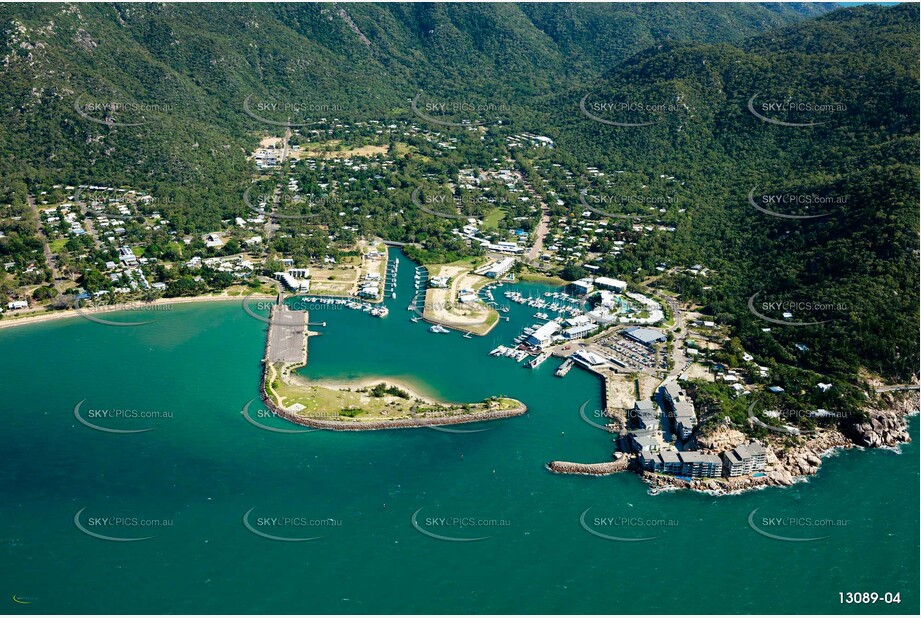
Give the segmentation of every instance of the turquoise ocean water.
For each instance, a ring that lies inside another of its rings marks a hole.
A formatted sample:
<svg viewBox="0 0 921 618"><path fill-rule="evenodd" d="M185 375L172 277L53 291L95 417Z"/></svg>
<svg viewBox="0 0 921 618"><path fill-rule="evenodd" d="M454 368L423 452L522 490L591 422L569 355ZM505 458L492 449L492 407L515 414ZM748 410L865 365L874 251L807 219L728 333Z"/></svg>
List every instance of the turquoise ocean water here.
<svg viewBox="0 0 921 618"><path fill-rule="evenodd" d="M818 476L793 487L722 497L682 491L654 495L632 473L596 478L551 475L543 467L548 460L605 461L612 455L611 436L581 421L578 407L601 407L599 380L577 368L560 380L553 358L534 371L486 354L530 323L533 310L513 304L509 319L484 338L432 334L409 320L413 265L402 256L397 293L384 320L353 311L314 311L311 320L328 322L310 342L310 363L303 373L317 377L391 376L451 401L474 401L496 393L519 398L530 407L525 417L455 428L489 430L455 434L428 429L357 433L276 433L255 427L241 416L242 406L257 396L266 325L246 314L238 301L174 306L145 326L116 328L77 318L0 331L0 409L3 414L0 553L7 613L99 612L446 613L918 613L918 420L911 419L912 442L898 452L852 450L827 459ZM877 592L882 600L874 605L841 605L839 592ZM80 415L103 427L154 430L125 435L96 431L78 422L73 410L80 401ZM101 418L98 409L169 413L158 418ZM260 416L258 400L251 405L251 416L267 426L292 429L281 421ZM756 527L778 536L821 540L782 541L759 534L748 525L753 510ZM243 526L244 513L252 529L278 538L321 538L297 542L267 539ZM80 531L74 520L90 533L133 541L100 540ZM884 604L886 593L900 593L901 604ZM520 288L537 294L551 288L531 284Z"/></svg>

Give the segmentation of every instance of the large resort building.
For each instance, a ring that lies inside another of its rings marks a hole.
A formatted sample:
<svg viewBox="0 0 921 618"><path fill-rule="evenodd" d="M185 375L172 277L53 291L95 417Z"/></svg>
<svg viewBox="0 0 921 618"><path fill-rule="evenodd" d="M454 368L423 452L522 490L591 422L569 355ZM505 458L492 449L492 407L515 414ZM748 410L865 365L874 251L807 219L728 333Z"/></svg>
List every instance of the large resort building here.
<svg viewBox="0 0 921 618"><path fill-rule="evenodd" d="M274 277L281 282L290 290L294 292L308 292L310 288L309 270L305 268L292 268L285 271L274 272Z"/></svg>
<svg viewBox="0 0 921 618"><path fill-rule="evenodd" d="M657 452L640 452L640 460L645 470L689 478L715 478L723 475L723 463L720 457L695 451L679 451L670 449Z"/></svg>
<svg viewBox="0 0 921 618"><path fill-rule="evenodd" d="M722 454L724 466L724 475L730 477L736 477L750 474L764 470L766 463L766 451L762 445L754 442L736 447Z"/></svg>
<svg viewBox="0 0 921 618"><path fill-rule="evenodd" d="M716 478L721 476L731 478L745 476L762 472L766 466L766 450L760 443L752 442L726 451L720 456L693 451L680 451L673 449L666 449L655 451L648 449L637 449L640 463L645 471L689 478Z"/></svg>
<svg viewBox="0 0 921 618"><path fill-rule="evenodd" d="M511 270L515 264L515 258L505 258L492 264L485 273L486 276L495 279L499 279Z"/></svg>
<svg viewBox="0 0 921 618"><path fill-rule="evenodd" d="M654 401L648 400L636 401L633 410L633 415L635 423L640 429L649 430L656 430L660 428L661 424L661 414L660 410Z"/></svg>
<svg viewBox="0 0 921 618"><path fill-rule="evenodd" d="M649 472L671 475L688 479L727 477L731 478L757 474L766 468L767 451L760 443L753 442L735 447L719 455L702 452L698 450L679 450L662 439L661 428L661 411L655 401L649 400L636 401L630 413L630 419L634 428L626 435L629 449L635 452L643 469ZM677 382L671 382L659 388L664 407L677 435L686 441L690 438L697 423L693 402Z"/></svg>
<svg viewBox="0 0 921 618"><path fill-rule="evenodd" d="M623 281L606 277L598 277L593 280L596 287L606 290L611 290L619 293L625 291L628 284Z"/></svg>

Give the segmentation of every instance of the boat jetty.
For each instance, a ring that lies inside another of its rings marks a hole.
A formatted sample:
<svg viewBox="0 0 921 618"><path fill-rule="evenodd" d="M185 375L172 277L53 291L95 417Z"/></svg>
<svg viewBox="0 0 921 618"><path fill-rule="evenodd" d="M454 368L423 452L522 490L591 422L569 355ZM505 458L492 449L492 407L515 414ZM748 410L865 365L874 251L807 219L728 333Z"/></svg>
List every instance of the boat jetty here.
<svg viewBox="0 0 921 618"><path fill-rule="evenodd" d="M530 355L526 350L521 350L511 347L500 345L489 352L489 356L505 357L514 359L518 362L522 361Z"/></svg>
<svg viewBox="0 0 921 618"><path fill-rule="evenodd" d="M567 375L571 369L574 364L574 360L571 358L567 358L559 367L556 371L555 374L556 377L563 377Z"/></svg>
<svg viewBox="0 0 921 618"><path fill-rule="evenodd" d="M582 299L571 296L563 292L545 292L542 297L525 296L516 290L509 290L504 292L505 298L515 303L543 310L548 309L560 316L576 316L584 314L584 305ZM544 320L549 317L547 313L541 312Z"/></svg>
<svg viewBox="0 0 921 618"><path fill-rule="evenodd" d="M329 306L333 308L349 309L364 312L376 317L385 317L389 314L389 310L386 306L357 300L351 297L321 296L312 296L308 295L300 297L306 302Z"/></svg>

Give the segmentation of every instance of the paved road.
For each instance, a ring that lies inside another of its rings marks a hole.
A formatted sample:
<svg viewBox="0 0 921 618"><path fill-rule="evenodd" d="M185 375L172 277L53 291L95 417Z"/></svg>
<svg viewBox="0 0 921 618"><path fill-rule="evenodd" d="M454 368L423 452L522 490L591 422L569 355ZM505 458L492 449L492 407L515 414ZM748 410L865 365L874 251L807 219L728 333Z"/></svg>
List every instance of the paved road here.
<svg viewBox="0 0 921 618"><path fill-rule="evenodd" d="M525 256L526 261L533 263L539 256L543 248L544 239L549 230L550 217L549 212L549 208L537 191L520 170L516 172L526 189L541 208L542 216L537 228L533 231L532 236L534 240L533 245Z"/></svg>
<svg viewBox="0 0 921 618"><path fill-rule="evenodd" d="M688 334L685 325L684 316L676 298L660 293L656 294L667 303L674 319L674 324L669 330L673 333L672 350L672 355L673 367L669 374L660 385L664 385L677 379L681 374L685 372L690 365L691 361L687 356L684 349L684 341Z"/></svg>
<svg viewBox="0 0 921 618"><path fill-rule="evenodd" d="M282 143L283 145L282 154L279 160L280 164L279 181L283 178L286 169L286 163L289 147L289 140L292 134L291 127L286 127ZM267 217L265 228L266 242L266 246L269 246L275 232L279 226L275 220L271 217ZM273 196L271 207L271 213L276 213L281 191L281 187L276 187ZM287 121L290 122L290 116Z"/></svg>
<svg viewBox="0 0 921 618"><path fill-rule="evenodd" d="M540 201L542 212L541 220L534 233L535 240L533 245L527 255L527 260L532 263L539 258L540 253L543 249L544 239L549 230L550 217L547 205Z"/></svg>
<svg viewBox="0 0 921 618"><path fill-rule="evenodd" d="M878 393L911 390L921 390L921 386L917 384L901 384L899 385L894 385L881 387L874 390Z"/></svg>

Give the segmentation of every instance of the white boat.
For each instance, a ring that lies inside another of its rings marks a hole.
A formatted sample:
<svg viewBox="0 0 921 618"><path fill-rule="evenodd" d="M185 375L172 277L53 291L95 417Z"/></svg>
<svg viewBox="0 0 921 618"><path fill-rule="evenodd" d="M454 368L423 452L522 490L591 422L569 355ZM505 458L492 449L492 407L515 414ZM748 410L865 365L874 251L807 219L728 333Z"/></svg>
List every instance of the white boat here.
<svg viewBox="0 0 921 618"><path fill-rule="evenodd" d="M429 328L429 332L441 334L450 333L449 329L446 328L438 324L435 324Z"/></svg>
<svg viewBox="0 0 921 618"><path fill-rule="evenodd" d="M528 363L527 366L533 369L537 367L542 363L549 358L551 354L548 352L543 352Z"/></svg>
<svg viewBox="0 0 921 618"><path fill-rule="evenodd" d="M555 376L560 377L564 377L570 370L575 362L571 358L567 358L560 366L555 372Z"/></svg>

